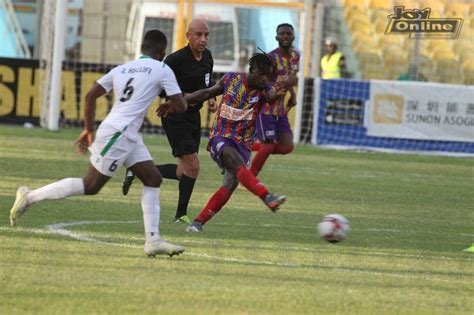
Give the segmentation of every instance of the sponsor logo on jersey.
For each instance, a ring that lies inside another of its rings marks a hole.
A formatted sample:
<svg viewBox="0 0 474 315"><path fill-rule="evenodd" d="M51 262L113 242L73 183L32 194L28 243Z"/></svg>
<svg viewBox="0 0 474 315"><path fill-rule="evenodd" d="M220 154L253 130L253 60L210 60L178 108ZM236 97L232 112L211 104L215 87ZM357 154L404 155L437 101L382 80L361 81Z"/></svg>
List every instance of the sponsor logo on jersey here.
<svg viewBox="0 0 474 315"><path fill-rule="evenodd" d="M221 106L220 116L229 120L237 121L246 120L252 120L253 114L253 109L244 110L242 109L237 109L224 104ZM257 99L258 101L258 96Z"/></svg>

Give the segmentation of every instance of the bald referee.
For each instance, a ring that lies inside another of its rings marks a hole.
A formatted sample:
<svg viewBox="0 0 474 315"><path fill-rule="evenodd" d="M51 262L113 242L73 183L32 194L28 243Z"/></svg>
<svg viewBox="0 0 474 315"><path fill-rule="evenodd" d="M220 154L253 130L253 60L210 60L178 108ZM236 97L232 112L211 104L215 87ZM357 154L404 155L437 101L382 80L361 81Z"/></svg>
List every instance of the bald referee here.
<svg viewBox="0 0 474 315"><path fill-rule="evenodd" d="M204 106L202 102L190 107L183 113L173 113L162 119L162 124L171 147L173 156L178 159L178 164L169 164L157 165L158 169L164 178L179 180L179 198L174 221L186 224L191 223L187 215L187 209L200 168L198 153L201 135L201 119L199 110ZM192 93L198 90L210 87L212 82L213 60L211 52L206 48L209 34L209 27L203 19L195 19L189 24L186 36L188 40L187 46L167 56L164 62L174 71L179 86L184 93ZM128 171L123 184L123 193L126 195L134 178L133 174ZM215 102L209 102L211 109L215 107Z"/></svg>

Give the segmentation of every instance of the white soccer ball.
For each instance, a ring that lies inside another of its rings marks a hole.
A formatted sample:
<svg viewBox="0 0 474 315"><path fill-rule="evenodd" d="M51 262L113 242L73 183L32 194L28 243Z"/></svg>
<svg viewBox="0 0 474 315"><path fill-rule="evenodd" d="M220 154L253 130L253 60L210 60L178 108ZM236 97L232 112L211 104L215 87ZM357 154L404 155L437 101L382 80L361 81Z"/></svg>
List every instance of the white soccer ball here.
<svg viewBox="0 0 474 315"><path fill-rule="evenodd" d="M323 238L327 241L332 243L336 243L346 239L349 232L350 231L349 222L344 216L337 214L329 214L324 217L317 227L319 234Z"/></svg>

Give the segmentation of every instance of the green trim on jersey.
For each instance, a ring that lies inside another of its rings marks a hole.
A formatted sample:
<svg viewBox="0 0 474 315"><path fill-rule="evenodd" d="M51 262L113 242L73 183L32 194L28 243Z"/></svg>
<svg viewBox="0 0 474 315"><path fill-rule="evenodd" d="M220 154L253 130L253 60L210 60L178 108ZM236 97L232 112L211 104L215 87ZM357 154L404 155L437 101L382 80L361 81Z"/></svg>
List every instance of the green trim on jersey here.
<svg viewBox="0 0 474 315"><path fill-rule="evenodd" d="M104 157L106 153L107 153L114 143L115 143L122 133L122 132L118 131L120 132L116 132L103 149L100 154L103 158Z"/></svg>
<svg viewBox="0 0 474 315"><path fill-rule="evenodd" d="M140 59L152 59L152 57L145 55L143 55L138 58Z"/></svg>

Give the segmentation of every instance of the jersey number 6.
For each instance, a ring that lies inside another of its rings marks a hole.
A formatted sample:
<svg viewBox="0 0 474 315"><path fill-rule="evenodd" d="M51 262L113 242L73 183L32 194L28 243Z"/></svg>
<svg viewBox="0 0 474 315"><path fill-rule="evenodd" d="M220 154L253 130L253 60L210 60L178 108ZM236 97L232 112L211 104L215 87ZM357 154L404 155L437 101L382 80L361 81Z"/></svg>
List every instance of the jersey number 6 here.
<svg viewBox="0 0 474 315"><path fill-rule="evenodd" d="M120 99L121 102L125 102L129 100L131 98L134 91L134 87L130 85L134 79L132 76L127 82L125 88L124 88L122 97Z"/></svg>

